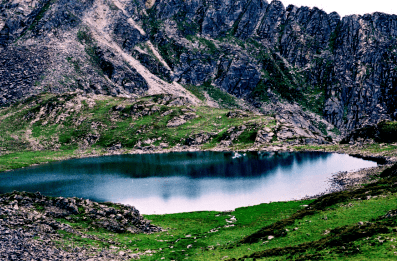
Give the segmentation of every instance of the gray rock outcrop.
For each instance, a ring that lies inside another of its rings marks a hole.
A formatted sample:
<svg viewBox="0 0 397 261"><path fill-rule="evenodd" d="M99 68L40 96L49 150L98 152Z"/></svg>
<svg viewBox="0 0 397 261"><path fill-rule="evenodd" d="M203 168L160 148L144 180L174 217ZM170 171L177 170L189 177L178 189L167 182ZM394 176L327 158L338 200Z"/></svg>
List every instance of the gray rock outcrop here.
<svg viewBox="0 0 397 261"><path fill-rule="evenodd" d="M81 89L87 92L127 96L165 93L188 97L188 93L178 83L183 85L210 86L221 89L262 109L271 104L280 109L284 103L298 104L303 108L317 113L345 133L363 125L376 124L381 120L397 120L397 106L394 101L397 96L396 80L397 16L378 13L341 17L335 12L328 14L317 8L285 6L279 1L253 0L175 1L157 0L147 4L144 0L108 1L103 0L85 1L52 1L40 0L29 2L5 0L0 5L0 106L37 93L46 91L59 92Z"/></svg>
<svg viewBox="0 0 397 261"><path fill-rule="evenodd" d="M14 192L0 195L0 260L123 260L133 258L139 258L138 254L130 254L122 256L111 250L96 251L78 247L67 250L57 247L54 241L62 240L62 234L57 231L78 235L82 234L67 223L83 222L94 228L101 228L118 233L151 233L161 231L161 228L151 225L149 221L145 220L134 207L108 203L100 203L78 198L56 198L46 197L38 193ZM85 235L95 240L100 240L94 236Z"/></svg>

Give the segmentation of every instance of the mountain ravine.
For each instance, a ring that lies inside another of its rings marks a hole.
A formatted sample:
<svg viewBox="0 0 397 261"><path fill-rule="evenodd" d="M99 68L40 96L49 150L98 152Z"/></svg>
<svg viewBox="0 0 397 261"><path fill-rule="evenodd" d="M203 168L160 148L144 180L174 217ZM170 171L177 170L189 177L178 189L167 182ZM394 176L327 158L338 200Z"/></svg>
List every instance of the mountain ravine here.
<svg viewBox="0 0 397 261"><path fill-rule="evenodd" d="M344 133L366 125L376 124L382 120L396 120L397 116L397 74L397 16L378 13L341 17L335 12L328 14L316 8L285 6L280 1L250 0L28 0L1 0L0 5L0 106L6 106L19 100L44 92L61 93L79 90L90 93L136 98L144 95L167 94L184 97L194 105L205 103L212 106L240 107L283 118L289 113L303 115L317 114ZM236 98L237 103L227 103L212 93L214 88L222 90ZM287 117L290 123L298 124Z"/></svg>

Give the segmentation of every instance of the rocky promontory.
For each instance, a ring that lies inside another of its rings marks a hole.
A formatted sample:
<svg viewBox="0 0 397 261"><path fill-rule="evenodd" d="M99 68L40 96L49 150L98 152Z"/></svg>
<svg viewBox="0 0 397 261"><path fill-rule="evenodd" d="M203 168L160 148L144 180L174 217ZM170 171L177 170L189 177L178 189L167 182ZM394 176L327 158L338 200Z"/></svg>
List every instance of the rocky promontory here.
<svg viewBox="0 0 397 261"><path fill-rule="evenodd" d="M81 236L79 231L74 228L84 227L87 231L94 230L121 233L152 233L162 231L161 227L156 227L142 217L137 209L131 206L111 203L98 203L87 199L75 198L51 197L44 196L39 193L18 192L0 195L0 260L124 260L134 258L139 258L140 253L133 253L129 251L119 251L119 244L107 238L101 238L93 234L86 234L83 236L89 240L106 242L111 247L105 248L88 248L65 244L60 242L67 242L68 238L75 236Z"/></svg>

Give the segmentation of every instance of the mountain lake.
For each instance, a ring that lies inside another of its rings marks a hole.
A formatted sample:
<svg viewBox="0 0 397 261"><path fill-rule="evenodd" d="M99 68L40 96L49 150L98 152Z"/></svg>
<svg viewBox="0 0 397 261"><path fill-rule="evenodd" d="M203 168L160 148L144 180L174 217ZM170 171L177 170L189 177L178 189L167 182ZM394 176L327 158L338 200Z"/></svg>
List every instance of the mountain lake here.
<svg viewBox="0 0 397 261"><path fill-rule="evenodd" d="M324 192L330 187L329 180L333 174L342 171L348 171L377 166L378 163L342 154L315 152L183 152L179 153L121 155L86 158L62 161L6 172L0 174L0 193L12 192L13 190L34 192L38 191L47 196L80 197L98 201L108 201L133 205L143 214L158 214L210 210L222 211L274 201L286 201Z"/></svg>

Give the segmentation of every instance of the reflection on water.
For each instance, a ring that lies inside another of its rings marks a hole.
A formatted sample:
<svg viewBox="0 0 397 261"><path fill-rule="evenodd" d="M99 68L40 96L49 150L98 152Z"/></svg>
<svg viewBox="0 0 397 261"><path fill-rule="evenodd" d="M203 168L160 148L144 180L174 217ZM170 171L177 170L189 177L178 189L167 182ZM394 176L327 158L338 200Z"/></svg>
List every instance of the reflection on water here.
<svg viewBox="0 0 397 261"><path fill-rule="evenodd" d="M273 153L255 152L247 153L241 157L235 158L232 152L194 152L186 153L129 155L110 156L63 161L0 174L0 193L10 192L14 190L35 192L39 191L46 195L53 196L74 196L87 198L98 201L106 201L119 202L136 206L143 214L158 213L170 213L201 210L229 210L238 207L273 201L296 199L322 192L327 188L327 181L333 173L366 167L377 166L375 162L366 161L346 155L316 152L304 153Z"/></svg>

